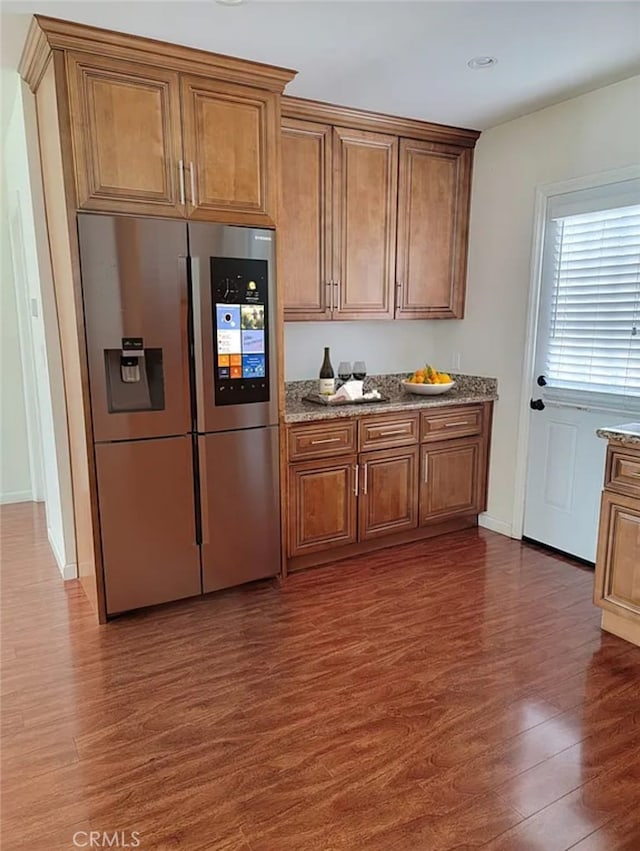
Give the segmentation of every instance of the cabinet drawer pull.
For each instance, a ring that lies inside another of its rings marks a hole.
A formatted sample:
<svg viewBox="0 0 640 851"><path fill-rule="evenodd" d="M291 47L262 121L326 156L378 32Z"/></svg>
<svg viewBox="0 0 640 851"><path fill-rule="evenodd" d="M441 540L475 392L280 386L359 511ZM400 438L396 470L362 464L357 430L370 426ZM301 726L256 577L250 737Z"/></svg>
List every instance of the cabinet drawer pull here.
<svg viewBox="0 0 640 851"><path fill-rule="evenodd" d="M311 445L323 444L330 443L339 442L343 439L339 437L331 437L333 438L315 439L310 441Z"/></svg>
<svg viewBox="0 0 640 851"><path fill-rule="evenodd" d="M358 497L359 489L359 464L354 464L354 495Z"/></svg>
<svg viewBox="0 0 640 851"><path fill-rule="evenodd" d="M449 422L445 423L445 428L452 427L457 427L461 426L472 425L473 424L469 421L459 421L455 422Z"/></svg>
<svg viewBox="0 0 640 851"><path fill-rule="evenodd" d="M377 435L381 437L400 435L407 433L407 429L403 427L393 430L381 431L377 431Z"/></svg>
<svg viewBox="0 0 640 851"><path fill-rule="evenodd" d="M367 493L368 471L368 464L365 463L364 468L364 475L363 490L363 494L366 495Z"/></svg>
<svg viewBox="0 0 640 851"><path fill-rule="evenodd" d="M627 474L630 475L632 477L636 478L640 478L640 472L631 471Z"/></svg>
<svg viewBox="0 0 640 851"><path fill-rule="evenodd" d="M427 484L428 482L428 453L425 453L424 458L424 483Z"/></svg>

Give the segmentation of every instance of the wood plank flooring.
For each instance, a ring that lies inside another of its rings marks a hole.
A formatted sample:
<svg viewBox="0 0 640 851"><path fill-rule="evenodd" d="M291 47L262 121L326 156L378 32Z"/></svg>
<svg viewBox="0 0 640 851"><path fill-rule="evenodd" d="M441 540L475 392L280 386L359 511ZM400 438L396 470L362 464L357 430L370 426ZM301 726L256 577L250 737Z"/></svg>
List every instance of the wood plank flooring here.
<svg viewBox="0 0 640 851"><path fill-rule="evenodd" d="M10 851L71 851L93 831L120 832L120 847L136 830L141 851L339 851L435 851L476 847L506 851L638 851L640 842L640 649L599 630L599 611L591 603L593 573L556 556L483 530L468 530L295 575L281 588L264 583L125 617L99 628L78 585L61 581L48 546L41 507L22 505L2 507L2 721L3 849Z"/></svg>

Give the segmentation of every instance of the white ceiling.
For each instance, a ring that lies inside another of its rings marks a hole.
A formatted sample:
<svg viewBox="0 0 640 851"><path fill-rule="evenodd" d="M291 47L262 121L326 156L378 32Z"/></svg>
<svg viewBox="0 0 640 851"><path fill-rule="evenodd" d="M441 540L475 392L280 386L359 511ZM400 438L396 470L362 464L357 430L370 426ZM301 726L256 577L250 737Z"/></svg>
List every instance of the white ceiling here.
<svg viewBox="0 0 640 851"><path fill-rule="evenodd" d="M640 2L563 0L522 0L442 2L356 0L352 2L301 0L286 2L247 0L238 7L221 6L213 0L172 2L133 0L94 2L2 1L2 66L16 68L31 13L39 13L294 68L300 73L287 90L290 94L460 126L483 129L606 84L640 73ZM471 71L465 63L475 55L493 55L500 61L492 69Z"/></svg>

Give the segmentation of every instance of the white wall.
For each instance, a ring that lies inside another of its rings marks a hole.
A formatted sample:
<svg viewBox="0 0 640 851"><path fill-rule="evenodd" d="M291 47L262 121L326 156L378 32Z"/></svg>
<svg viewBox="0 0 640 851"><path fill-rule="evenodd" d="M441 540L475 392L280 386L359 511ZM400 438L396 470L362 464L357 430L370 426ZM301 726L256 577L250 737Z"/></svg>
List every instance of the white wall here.
<svg viewBox="0 0 640 851"><path fill-rule="evenodd" d="M520 394L525 342L527 304L530 278L533 220L536 186L637 164L640 160L640 77L631 78L485 131L478 141L475 155L471 215L466 319L443 323L434 330L438 359L446 363L456 351L462 354L462 371L498 377L500 399L495 408L487 524L510 535L514 518L514 486Z"/></svg>
<svg viewBox="0 0 640 851"><path fill-rule="evenodd" d="M69 453L62 368L41 181L34 100L27 86L21 82L17 74L3 69L3 92L12 91L13 97L8 119L3 114L3 171L7 187L3 233L8 230L14 279L16 284L18 324L21 329L27 406L26 431L30 456L41 461L41 497L45 502L49 541L62 574L67 579L76 577L76 563ZM12 448L12 438L2 434L2 444Z"/></svg>
<svg viewBox="0 0 640 851"><path fill-rule="evenodd" d="M0 504L32 500L32 488L27 435L23 372L22 368L16 299L6 214L6 192L2 191L2 236L1 255L2 259L0 289L0 475Z"/></svg>
<svg viewBox="0 0 640 851"><path fill-rule="evenodd" d="M434 328L440 323L436 321L415 321L344 322L286 322L285 327L285 377L286 381L317 378L323 357L323 348L329 345L332 364L336 371L340 360L351 361L364 360L369 374L411 372L427 362L435 362L438 367L451 368L453 362L442 362L436 349Z"/></svg>

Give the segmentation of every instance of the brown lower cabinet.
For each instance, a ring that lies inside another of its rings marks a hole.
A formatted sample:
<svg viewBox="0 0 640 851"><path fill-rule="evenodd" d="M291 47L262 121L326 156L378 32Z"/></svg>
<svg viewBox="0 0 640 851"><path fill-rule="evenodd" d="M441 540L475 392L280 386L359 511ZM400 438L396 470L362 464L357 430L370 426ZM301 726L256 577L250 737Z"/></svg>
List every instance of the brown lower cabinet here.
<svg viewBox="0 0 640 851"><path fill-rule="evenodd" d="M479 512L482 495L480 489L480 461L482 442L480 438L458 439L429 444L422 446L420 493L420 524L448 518L463 512Z"/></svg>
<svg viewBox="0 0 640 851"><path fill-rule="evenodd" d="M602 494L599 533L594 584L594 602L603 609L601 628L640 646L640 445L625 445L609 442L605 474L605 486Z"/></svg>
<svg viewBox="0 0 640 851"><path fill-rule="evenodd" d="M401 449L389 449L359 455L361 488L358 503L358 517L359 539L366 540L418 527L418 446Z"/></svg>
<svg viewBox="0 0 640 851"><path fill-rule="evenodd" d="M288 569L294 570L375 548L417 539L477 524L477 514L485 509L492 402L470 405L459 405L422 412L416 411L289 425L287 436L289 464L288 473L287 536ZM459 437L462 423L467 432Z"/></svg>
<svg viewBox="0 0 640 851"><path fill-rule="evenodd" d="M289 470L289 505L290 515L288 549L289 555L293 557L355 542L357 538L356 511L357 456L351 455L333 459L311 461L292 465Z"/></svg>

